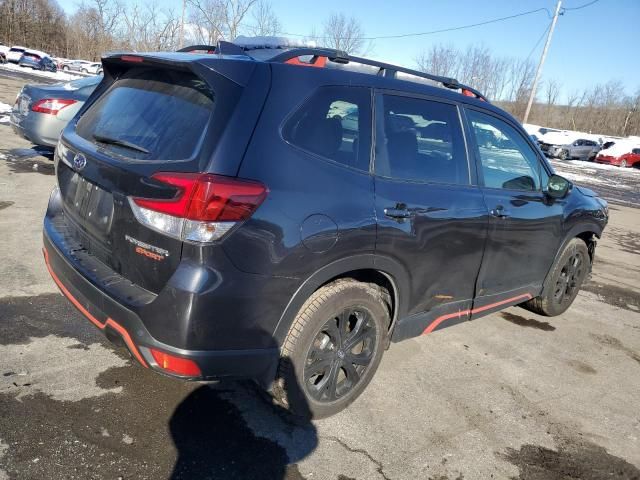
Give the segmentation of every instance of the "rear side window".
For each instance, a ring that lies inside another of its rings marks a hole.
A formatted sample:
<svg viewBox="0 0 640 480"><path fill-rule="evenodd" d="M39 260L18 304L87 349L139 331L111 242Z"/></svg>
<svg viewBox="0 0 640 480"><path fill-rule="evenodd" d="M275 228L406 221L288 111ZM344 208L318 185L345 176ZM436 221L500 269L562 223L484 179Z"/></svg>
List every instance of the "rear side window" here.
<svg viewBox="0 0 640 480"><path fill-rule="evenodd" d="M208 125L214 105L214 94L203 80L190 73L155 69L138 69L129 72L115 82L84 114L79 121L76 130L81 137L126 158L146 160L183 160L192 158L198 149Z"/></svg>
<svg viewBox="0 0 640 480"><path fill-rule="evenodd" d="M286 123L283 129L283 136L286 141L299 148L347 166L365 171L369 170L371 135L371 122L370 89L355 87L332 87L321 88L298 109Z"/></svg>
<svg viewBox="0 0 640 480"><path fill-rule="evenodd" d="M458 184L469 185L469 173L465 145L457 109L454 105L414 98L400 96L384 95L383 128L386 148L382 147L380 154L376 156L376 174L399 179L433 183Z"/></svg>

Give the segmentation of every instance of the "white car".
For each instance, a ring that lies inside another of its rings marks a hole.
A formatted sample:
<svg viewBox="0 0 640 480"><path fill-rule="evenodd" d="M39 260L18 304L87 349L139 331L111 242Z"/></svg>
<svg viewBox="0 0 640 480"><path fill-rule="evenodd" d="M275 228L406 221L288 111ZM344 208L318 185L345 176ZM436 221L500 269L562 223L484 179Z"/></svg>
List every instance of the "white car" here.
<svg viewBox="0 0 640 480"><path fill-rule="evenodd" d="M85 65L86 72L84 73L88 73L98 75L102 74L103 70L102 64L99 62L97 63L92 63L86 66Z"/></svg>
<svg viewBox="0 0 640 480"><path fill-rule="evenodd" d="M9 50L7 54L7 58L8 62L14 63L17 64L24 53L27 50L26 47L18 46L12 46Z"/></svg>

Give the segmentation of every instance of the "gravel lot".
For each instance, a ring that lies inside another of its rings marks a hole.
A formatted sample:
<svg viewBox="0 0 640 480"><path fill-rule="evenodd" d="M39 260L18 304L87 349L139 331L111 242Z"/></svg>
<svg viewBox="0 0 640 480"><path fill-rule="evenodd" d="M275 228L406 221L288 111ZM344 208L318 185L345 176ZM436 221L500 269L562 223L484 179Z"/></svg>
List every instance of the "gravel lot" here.
<svg viewBox="0 0 640 480"><path fill-rule="evenodd" d="M0 479L49 478L88 478L355 479L565 479L640 478L640 213L639 174L602 169L592 174L582 162L554 163L560 173L588 178L583 183L613 200L610 224L598 248L593 277L570 310L562 316L548 320L517 308L392 346L367 391L350 409L332 418L311 423L297 423L269 403L251 383L243 382L209 386L181 383L135 366L124 351L113 346L61 296L45 269L41 256L41 221L54 180L52 164L0 122ZM24 81L0 76L0 102L12 104Z"/></svg>

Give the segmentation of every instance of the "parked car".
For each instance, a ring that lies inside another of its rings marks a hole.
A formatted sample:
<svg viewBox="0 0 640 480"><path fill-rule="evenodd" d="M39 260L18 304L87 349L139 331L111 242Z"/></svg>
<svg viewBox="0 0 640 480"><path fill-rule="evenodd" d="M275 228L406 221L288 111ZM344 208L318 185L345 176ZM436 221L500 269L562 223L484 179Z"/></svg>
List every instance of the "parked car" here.
<svg viewBox="0 0 640 480"><path fill-rule="evenodd" d="M542 148L549 156L559 158L560 160L575 159L590 161L593 161L600 149L599 143L595 141L581 138L567 144L557 145L553 145L545 144L546 148Z"/></svg>
<svg viewBox="0 0 640 480"><path fill-rule="evenodd" d="M81 70L83 73L87 73L97 75L101 75L103 72L102 64L99 62L97 63L92 63L88 65L85 69Z"/></svg>
<svg viewBox="0 0 640 480"><path fill-rule="evenodd" d="M63 294L99 329L124 343L140 365L182 379L205 381L229 377L249 377L272 389L274 398L296 414L324 417L344 409L362 393L374 374L389 343L421 335L518 304L544 315L560 315L571 305L591 267L596 242L608 220L607 203L592 192L557 175L515 118L492 104L477 91L449 79L365 59L354 59L336 50L302 48L259 50L261 61L252 56L251 49L223 43L218 55L181 53L115 54L104 57L105 80L62 134L55 156L57 181L44 220L44 254L47 267ZM397 78L399 72L442 84L445 89ZM353 73L348 66L363 63L379 74ZM313 56L306 64L298 59Z"/></svg>
<svg viewBox="0 0 640 480"><path fill-rule="evenodd" d="M56 66L58 70L62 70L64 65L65 64L71 60L69 60L64 58L56 57L52 57L52 59L56 65Z"/></svg>
<svg viewBox="0 0 640 480"><path fill-rule="evenodd" d="M56 85L26 85L21 91L17 98L10 115L10 123L15 133L37 145L55 147L62 130L73 116L78 112L86 100L102 79L101 75Z"/></svg>
<svg viewBox="0 0 640 480"><path fill-rule="evenodd" d="M7 54L7 58L8 62L17 64L22 56L26 49L25 47L18 46L14 46L9 49L9 50Z"/></svg>
<svg viewBox="0 0 640 480"><path fill-rule="evenodd" d="M89 73L89 67L93 63L85 60L73 60L66 63L64 63L62 69L65 71L75 71L85 73Z"/></svg>
<svg viewBox="0 0 640 480"><path fill-rule="evenodd" d="M595 160L598 163L616 165L622 167L640 167L640 146L635 148L631 148L628 152L620 154L619 152L613 151L609 151L615 149L607 149L600 152L597 156Z"/></svg>
<svg viewBox="0 0 640 480"><path fill-rule="evenodd" d="M7 59L7 55L10 49L9 47L2 44L0 44L0 64L5 64L9 61Z"/></svg>
<svg viewBox="0 0 640 480"><path fill-rule="evenodd" d="M18 63L20 67L29 67L35 70L55 72L57 71L57 67L54 61L50 57L45 54L41 52L33 51L25 51L20 59Z"/></svg>

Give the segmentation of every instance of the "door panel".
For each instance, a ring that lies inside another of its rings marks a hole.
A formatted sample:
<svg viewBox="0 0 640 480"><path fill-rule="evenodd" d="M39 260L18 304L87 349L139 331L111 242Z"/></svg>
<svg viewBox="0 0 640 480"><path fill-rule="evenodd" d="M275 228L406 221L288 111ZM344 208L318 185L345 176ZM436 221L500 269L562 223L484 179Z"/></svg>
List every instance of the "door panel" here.
<svg viewBox="0 0 640 480"><path fill-rule="evenodd" d="M520 130L506 121L492 115L472 109L467 109L466 113L478 163L478 170L483 185L482 189L487 208L490 214L487 242L482 266L477 281L476 305L483 305L490 301L499 301L529 292L534 296L538 294L562 239L563 201L553 200L544 193L542 183L547 181L548 175L536 151Z"/></svg>
<svg viewBox="0 0 640 480"><path fill-rule="evenodd" d="M482 259L488 221L488 214L481 190L472 184L464 137L457 105L411 97L378 93L376 97L375 204L378 229L376 247L377 256L391 257L403 266L409 274L411 284L408 299L408 317L400 320L395 333L404 338L422 333L437 319L452 321L466 319L474 296L475 283Z"/></svg>

